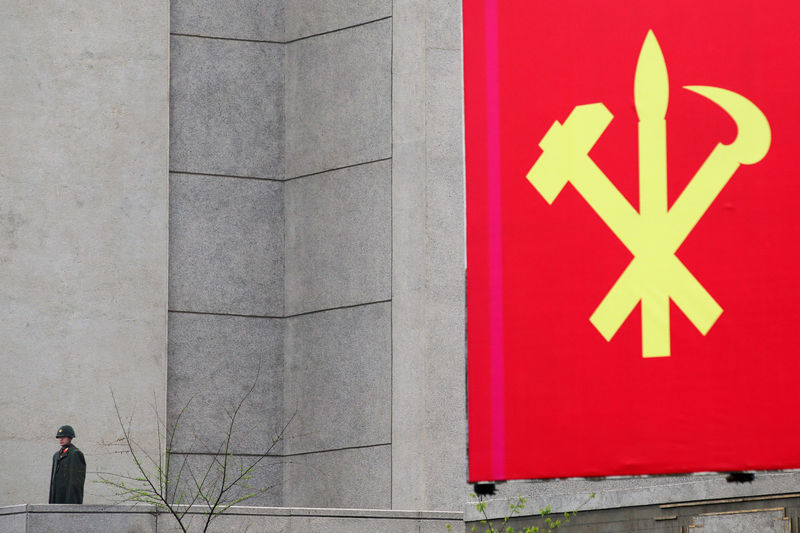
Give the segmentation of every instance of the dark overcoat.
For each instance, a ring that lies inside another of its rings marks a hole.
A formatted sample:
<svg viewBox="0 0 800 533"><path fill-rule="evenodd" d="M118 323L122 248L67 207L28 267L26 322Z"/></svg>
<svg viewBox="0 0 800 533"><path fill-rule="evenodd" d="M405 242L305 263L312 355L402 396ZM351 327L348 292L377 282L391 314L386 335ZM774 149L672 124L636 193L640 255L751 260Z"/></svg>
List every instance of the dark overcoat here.
<svg viewBox="0 0 800 533"><path fill-rule="evenodd" d="M51 475L49 503L66 503L81 504L83 500L83 492L86 469L85 459L81 451L70 443L62 448L54 454Z"/></svg>

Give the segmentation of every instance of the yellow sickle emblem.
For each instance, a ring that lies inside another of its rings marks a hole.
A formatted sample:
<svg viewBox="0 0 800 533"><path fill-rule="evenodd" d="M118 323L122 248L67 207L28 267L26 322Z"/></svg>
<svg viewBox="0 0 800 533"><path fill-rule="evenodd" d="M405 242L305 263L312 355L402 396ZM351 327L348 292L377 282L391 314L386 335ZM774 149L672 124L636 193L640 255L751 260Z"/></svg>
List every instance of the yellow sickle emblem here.
<svg viewBox="0 0 800 533"><path fill-rule="evenodd" d="M635 106L638 117L640 204L639 213L632 207L587 154L614 117L603 103L575 106L563 125L556 120L539 144L543 152L526 177L550 205L569 181L634 256L631 262L590 317L591 322L608 342L641 300L642 316L642 357L670 356L669 299L673 301L704 336L722 313L722 308L674 254L741 164L755 164L765 156L771 143L770 127L764 114L749 100L726 89L703 86L683 87L713 101L731 116L738 128L737 138L729 145L717 144L670 210L667 206L666 115L669 93L666 64L658 43L651 29L644 42L637 63L634 85Z"/></svg>

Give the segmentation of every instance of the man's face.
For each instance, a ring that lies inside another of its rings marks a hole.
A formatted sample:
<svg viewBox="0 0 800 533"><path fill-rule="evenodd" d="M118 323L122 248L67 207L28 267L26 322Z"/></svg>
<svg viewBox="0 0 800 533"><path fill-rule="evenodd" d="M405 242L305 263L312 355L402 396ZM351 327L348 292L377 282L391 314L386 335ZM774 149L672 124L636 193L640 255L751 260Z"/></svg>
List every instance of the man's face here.
<svg viewBox="0 0 800 533"><path fill-rule="evenodd" d="M57 437L57 439L59 443L59 445L63 447L71 442L71 438L69 437Z"/></svg>

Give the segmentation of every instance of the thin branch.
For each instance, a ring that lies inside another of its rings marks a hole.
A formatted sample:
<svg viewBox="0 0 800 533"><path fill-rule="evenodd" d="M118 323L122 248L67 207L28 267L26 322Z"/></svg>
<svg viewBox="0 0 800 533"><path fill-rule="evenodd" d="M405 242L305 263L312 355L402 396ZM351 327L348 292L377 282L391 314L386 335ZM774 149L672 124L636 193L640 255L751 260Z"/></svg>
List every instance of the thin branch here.
<svg viewBox="0 0 800 533"><path fill-rule="evenodd" d="M124 437L115 443L125 448L141 477L100 473L100 481L112 487L125 502L152 504L161 509L165 509L175 518L182 532L188 531L184 520L188 512L200 503L205 507L204 514L203 531L207 531L213 519L229 510L232 506L276 488L277 483L256 488L249 480L258 466L266 457L270 457L277 445L285 440L288 428L293 423L296 413L282 426L264 452L250 458L238 457L232 452L234 435L241 435L240 420L244 409L259 383L262 361L259 361L258 369L252 383L231 409L224 411L228 418L223 439L217 443L209 443L208 435L196 436L196 440L207 453L208 463L194 466L189 457L184 456L179 469L174 462L179 454L174 447L182 419L194 397L186 403L169 426L161 417L155 399L152 404L158 441L158 458L153 455L132 437L133 411L126 421L123 417L112 389L111 393L114 407ZM192 487L187 498L183 489ZM234 464L238 472L232 471ZM161 447L162 438L165 445Z"/></svg>
<svg viewBox="0 0 800 533"><path fill-rule="evenodd" d="M177 515L169 502L164 499L164 495L156 489L146 471L143 467L135 452L130 439L130 430L126 428L123 422L116 398L112 389L111 393L115 411L125 439L134 462L146 482L149 486L155 496L163 502L165 506L177 520ZM185 533L186 529L181 520L178 520L181 530ZM132 421L132 412L128 422Z"/></svg>
<svg viewBox="0 0 800 533"><path fill-rule="evenodd" d="M250 396L255 389L259 380L261 369L261 361L260 359L257 371L252 384L245 394L240 399L233 412L230 416L230 422L225 440L225 457L221 475L220 491L215 500L213 505L210 509L205 523L204 532L208 529L209 525L215 514L215 510L224 496L228 489L225 485L229 460L229 455L230 445L237 416L245 402Z"/></svg>
<svg viewBox="0 0 800 533"><path fill-rule="evenodd" d="M166 430L165 457L166 466L165 469L166 484L167 484L166 496L170 499L169 490L169 484L174 485L173 493L171 497L171 501L175 501L182 474L186 461L182 463L176 479L172 479L170 471L172 454L174 449L173 444L181 418L188 408L194 398L193 394L179 412L171 427Z"/></svg>
<svg viewBox="0 0 800 533"><path fill-rule="evenodd" d="M157 440L156 444L158 452L158 466L157 466L159 490L162 493L166 494L167 490L166 483L166 477L164 473L164 463L165 459L161 449L162 435L162 421L157 408L155 391L153 394L153 403L152 408L155 415L155 420Z"/></svg>
<svg viewBox="0 0 800 533"><path fill-rule="evenodd" d="M224 490L227 490L240 481L246 474L250 472L265 458L266 458L280 441L280 437L284 434L286 430L293 421L296 415L295 412L281 430L277 438L273 438L273 441L269 448L255 460L250 465L239 477L232 481L230 485Z"/></svg>

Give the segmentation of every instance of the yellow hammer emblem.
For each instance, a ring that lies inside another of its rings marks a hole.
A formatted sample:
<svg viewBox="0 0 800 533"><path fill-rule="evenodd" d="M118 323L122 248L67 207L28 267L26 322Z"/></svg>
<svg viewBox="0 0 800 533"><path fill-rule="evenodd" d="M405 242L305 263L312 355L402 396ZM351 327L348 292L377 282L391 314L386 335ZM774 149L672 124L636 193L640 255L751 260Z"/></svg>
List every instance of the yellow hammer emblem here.
<svg viewBox="0 0 800 533"><path fill-rule="evenodd" d="M607 341L612 338L640 301L642 316L642 357L670 356L669 302L670 298L704 336L722 313L722 308L675 255L678 249L740 165L757 163L767 154L771 141L770 127L765 115L747 98L725 89L705 86L689 86L683 87L713 101L732 117L738 128L737 138L729 145L718 143L671 208L667 206L666 110L668 105L669 87L666 63L652 29L647 34L638 59L634 83L635 106L638 118L640 204L638 213L587 155L614 117L603 103L576 106L563 124L555 121L539 143L542 153L526 176L548 203L552 203L567 183L571 183L633 255L633 259L592 314L590 320Z"/></svg>

